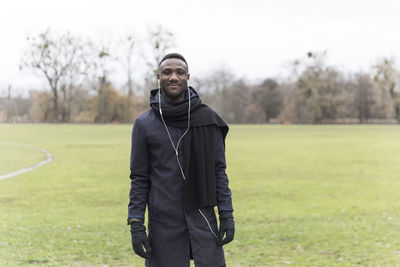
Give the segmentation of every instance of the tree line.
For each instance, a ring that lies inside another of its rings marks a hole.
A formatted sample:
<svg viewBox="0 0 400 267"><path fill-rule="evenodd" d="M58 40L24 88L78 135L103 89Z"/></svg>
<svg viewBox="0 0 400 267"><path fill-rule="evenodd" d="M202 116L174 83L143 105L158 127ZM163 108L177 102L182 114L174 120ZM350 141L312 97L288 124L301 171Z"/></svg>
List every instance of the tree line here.
<svg viewBox="0 0 400 267"><path fill-rule="evenodd" d="M215 71L208 77L196 80L197 87L208 104L214 108L227 121L233 123L400 123L400 72L396 67L395 58L383 58L376 61L369 72L347 73L327 64L326 60L327 52L308 52L304 57L294 60L288 68L288 76L280 79L267 78L259 82L250 82L245 79L237 78L231 72L224 70Z"/></svg>
<svg viewBox="0 0 400 267"><path fill-rule="evenodd" d="M0 98L0 120L7 122L44 122L127 123L131 123L136 116L148 109L148 91L156 87L156 77L157 65L161 58L175 46L174 36L168 29L158 26L148 31L148 37L145 42L139 40L132 34L128 35L116 45L111 43L100 43L83 39L70 33L58 34L48 31L28 39L28 48L22 58L20 66L21 70L32 72L46 82L46 88L29 91L29 97L14 96L12 84L6 88L6 95ZM294 60L287 68L287 76L278 78L268 77L260 81L251 81L238 77L228 69L214 69L208 74L201 77L192 77L191 84L199 91L203 101L213 107L228 123L400 123L400 72L393 57L378 59L368 72L351 73L342 71L326 63L327 52L309 52L302 57ZM146 71L141 73L140 79L134 78L137 71L135 58L142 57L146 64ZM111 78L116 67L122 73L125 81L122 85L116 85ZM138 46L140 42L145 45Z"/></svg>

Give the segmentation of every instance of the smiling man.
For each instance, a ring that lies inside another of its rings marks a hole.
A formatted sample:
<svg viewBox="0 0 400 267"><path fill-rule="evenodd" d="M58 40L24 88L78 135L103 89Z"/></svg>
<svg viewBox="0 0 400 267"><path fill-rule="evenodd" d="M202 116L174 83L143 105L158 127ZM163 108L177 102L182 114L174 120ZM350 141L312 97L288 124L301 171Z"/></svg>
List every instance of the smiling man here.
<svg viewBox="0 0 400 267"><path fill-rule="evenodd" d="M180 58L169 57L161 62L159 66L159 72L157 75L157 79L159 80L164 100L167 102L179 102L183 101L185 96L185 92L188 87L188 81L190 77L186 63Z"/></svg>
<svg viewBox="0 0 400 267"><path fill-rule="evenodd" d="M130 168L131 187L128 211L128 222L131 226L132 244L134 252L145 259L145 266L166 267L190 267L190 259L194 260L196 267L220 267L225 265L223 245L233 240L234 234L233 206L226 173L225 150L225 140L228 130L227 124L210 108L201 102L198 92L187 84L190 76L187 62L183 56L175 52L165 56L160 62L157 77L159 81L159 88L152 90L150 94L150 110L137 118L133 126ZM148 208L148 236L144 222L146 204ZM219 220L219 228L214 210L214 206L218 206Z"/></svg>

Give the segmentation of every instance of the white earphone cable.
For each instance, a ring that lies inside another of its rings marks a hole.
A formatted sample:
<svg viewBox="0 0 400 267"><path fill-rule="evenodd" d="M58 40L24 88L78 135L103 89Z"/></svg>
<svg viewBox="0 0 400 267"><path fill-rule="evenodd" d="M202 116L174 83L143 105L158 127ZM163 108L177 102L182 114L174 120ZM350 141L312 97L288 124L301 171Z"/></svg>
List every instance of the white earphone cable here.
<svg viewBox="0 0 400 267"><path fill-rule="evenodd" d="M187 128L180 138L178 139L176 147L174 144L171 136L167 126L163 117L161 105L161 89L160 82L158 79L158 87L159 91L158 94L159 110L162 121L167 133L172 146L175 152L177 160L183 179L186 181L186 178L181 165L179 158L179 146L181 141L185 135L186 135L189 130L190 126L190 117L191 101L191 97L189 85L187 86L188 92L188 124ZM206 222L211 232L217 240L219 242L218 236L215 233L212 229L210 224L208 220L204 214L202 213L200 209L198 209L199 213L202 215Z"/></svg>

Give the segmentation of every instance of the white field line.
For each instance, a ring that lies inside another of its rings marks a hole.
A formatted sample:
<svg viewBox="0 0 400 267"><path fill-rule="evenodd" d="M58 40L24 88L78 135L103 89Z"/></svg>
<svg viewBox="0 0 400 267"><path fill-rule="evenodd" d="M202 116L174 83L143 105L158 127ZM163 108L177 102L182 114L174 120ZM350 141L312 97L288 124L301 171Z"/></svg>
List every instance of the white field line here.
<svg viewBox="0 0 400 267"><path fill-rule="evenodd" d="M53 159L52 154L45 150L41 148L29 145L25 145L19 144L17 145L26 147L31 148L32 148L46 154L47 158L47 159L44 160L31 166L23 168L19 170L15 171L2 175L0 175L0 180L13 177L27 172L33 171L33 170L51 162Z"/></svg>

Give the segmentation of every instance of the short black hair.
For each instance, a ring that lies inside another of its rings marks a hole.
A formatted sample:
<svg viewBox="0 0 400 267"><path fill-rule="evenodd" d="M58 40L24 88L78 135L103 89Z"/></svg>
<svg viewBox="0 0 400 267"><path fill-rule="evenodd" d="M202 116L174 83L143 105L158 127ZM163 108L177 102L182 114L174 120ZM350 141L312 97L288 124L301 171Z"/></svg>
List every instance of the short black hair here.
<svg viewBox="0 0 400 267"><path fill-rule="evenodd" d="M187 67L187 69L189 69L188 64L184 57L181 54L177 53L170 53L166 55L161 59L161 61L159 63L158 67L160 67L161 63L167 59L174 58L179 59L185 62L185 63Z"/></svg>

